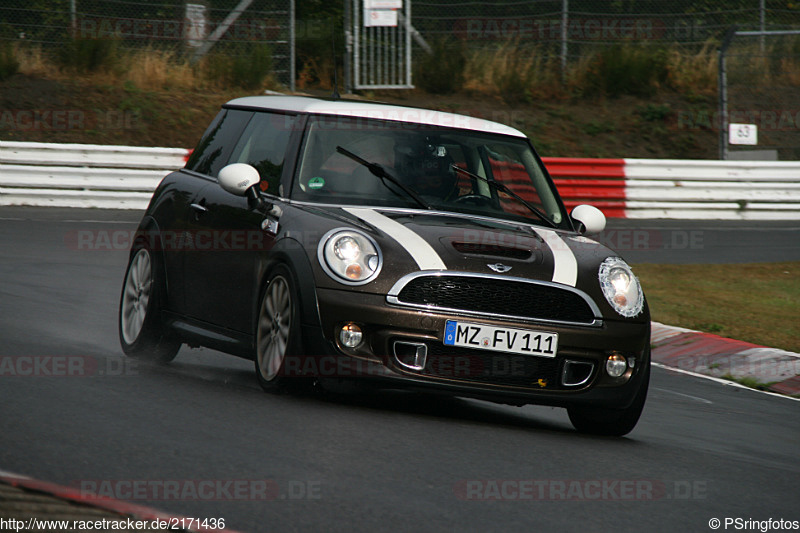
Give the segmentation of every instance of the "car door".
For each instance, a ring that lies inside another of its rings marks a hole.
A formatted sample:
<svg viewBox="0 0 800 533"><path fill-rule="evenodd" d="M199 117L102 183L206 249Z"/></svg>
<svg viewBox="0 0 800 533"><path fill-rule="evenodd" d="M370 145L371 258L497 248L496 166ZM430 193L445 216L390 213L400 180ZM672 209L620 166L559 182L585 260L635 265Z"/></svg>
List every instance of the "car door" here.
<svg viewBox="0 0 800 533"><path fill-rule="evenodd" d="M185 286L185 272L187 252L193 246L192 233L196 228L198 211L195 201L200 191L216 181L211 176L221 168L227 160L234 144L250 118L251 113L240 111L235 112L223 109L217 115L206 130L183 169L169 176L162 185L158 203L153 209L152 216L156 219L160 232L158 246L163 258L167 282L167 309L182 316L186 312Z"/></svg>
<svg viewBox="0 0 800 533"><path fill-rule="evenodd" d="M259 295L257 273L260 253L271 248L275 238L268 211L249 206L247 198L236 196L225 191L215 181L202 189L193 203L196 210L196 250L186 254L185 273L187 315L216 327L243 333L252 333L252 310ZM226 164L245 163L257 169L261 178L260 188L262 196L269 203L279 203L282 195L281 182L287 150L296 119L294 115L264 112L254 112L238 140L233 145Z"/></svg>

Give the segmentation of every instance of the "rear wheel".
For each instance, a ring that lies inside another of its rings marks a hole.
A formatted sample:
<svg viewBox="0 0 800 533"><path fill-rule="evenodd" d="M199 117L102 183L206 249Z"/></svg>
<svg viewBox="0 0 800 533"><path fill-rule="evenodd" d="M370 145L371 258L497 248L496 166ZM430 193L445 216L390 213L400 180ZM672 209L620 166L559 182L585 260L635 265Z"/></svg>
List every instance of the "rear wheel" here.
<svg viewBox="0 0 800 533"><path fill-rule="evenodd" d="M300 315L299 300L292 275L286 267L279 266L271 274L260 305L257 327L255 369L258 380L262 388L268 392L282 392L301 384L307 380L295 376L287 376L287 358L299 356L302 352L302 344L300 334Z"/></svg>
<svg viewBox="0 0 800 533"><path fill-rule="evenodd" d="M134 253L128 266L120 300L118 325L120 341L123 352L130 357L162 363L170 362L178 353L181 343L163 327L160 314L165 285L162 272L153 253L145 247L140 247Z"/></svg>
<svg viewBox="0 0 800 533"><path fill-rule="evenodd" d="M649 386L650 368L648 363L643 377L641 386L632 404L624 409L619 409L584 407L568 408L568 415L574 427L580 432L598 435L613 436L623 436L633 430L639 419L645 403Z"/></svg>

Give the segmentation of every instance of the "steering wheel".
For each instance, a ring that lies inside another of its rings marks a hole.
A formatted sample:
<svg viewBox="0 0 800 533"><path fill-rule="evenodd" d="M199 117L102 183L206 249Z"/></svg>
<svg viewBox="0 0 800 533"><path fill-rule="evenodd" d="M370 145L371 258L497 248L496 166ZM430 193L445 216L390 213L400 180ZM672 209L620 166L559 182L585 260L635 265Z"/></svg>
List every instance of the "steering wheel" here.
<svg viewBox="0 0 800 533"><path fill-rule="evenodd" d="M489 205L491 202L491 198L478 194L470 194L458 197L453 203L458 204L465 203L469 203L473 204L477 206Z"/></svg>

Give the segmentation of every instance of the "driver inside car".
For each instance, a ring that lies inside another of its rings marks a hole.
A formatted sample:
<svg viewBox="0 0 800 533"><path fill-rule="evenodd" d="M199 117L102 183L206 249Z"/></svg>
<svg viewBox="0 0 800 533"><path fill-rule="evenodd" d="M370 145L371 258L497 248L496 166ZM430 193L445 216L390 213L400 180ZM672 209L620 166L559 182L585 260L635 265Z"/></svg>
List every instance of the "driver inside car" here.
<svg viewBox="0 0 800 533"><path fill-rule="evenodd" d="M409 145L396 145L395 150L395 170L399 178L408 186L423 197L440 202L450 202L458 196L457 177L451 166L453 159L447 152L445 147L427 143L422 145L413 146Z"/></svg>

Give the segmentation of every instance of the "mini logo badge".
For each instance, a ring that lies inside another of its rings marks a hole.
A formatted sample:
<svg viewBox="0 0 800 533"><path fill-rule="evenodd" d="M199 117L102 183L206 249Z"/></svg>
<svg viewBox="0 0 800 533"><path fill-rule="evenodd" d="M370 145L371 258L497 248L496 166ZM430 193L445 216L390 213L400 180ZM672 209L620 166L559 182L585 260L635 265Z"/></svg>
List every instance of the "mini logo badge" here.
<svg viewBox="0 0 800 533"><path fill-rule="evenodd" d="M500 263L495 263L497 264L488 264L487 266L494 271L498 273L504 273L509 271L513 268L511 266L507 266Z"/></svg>

